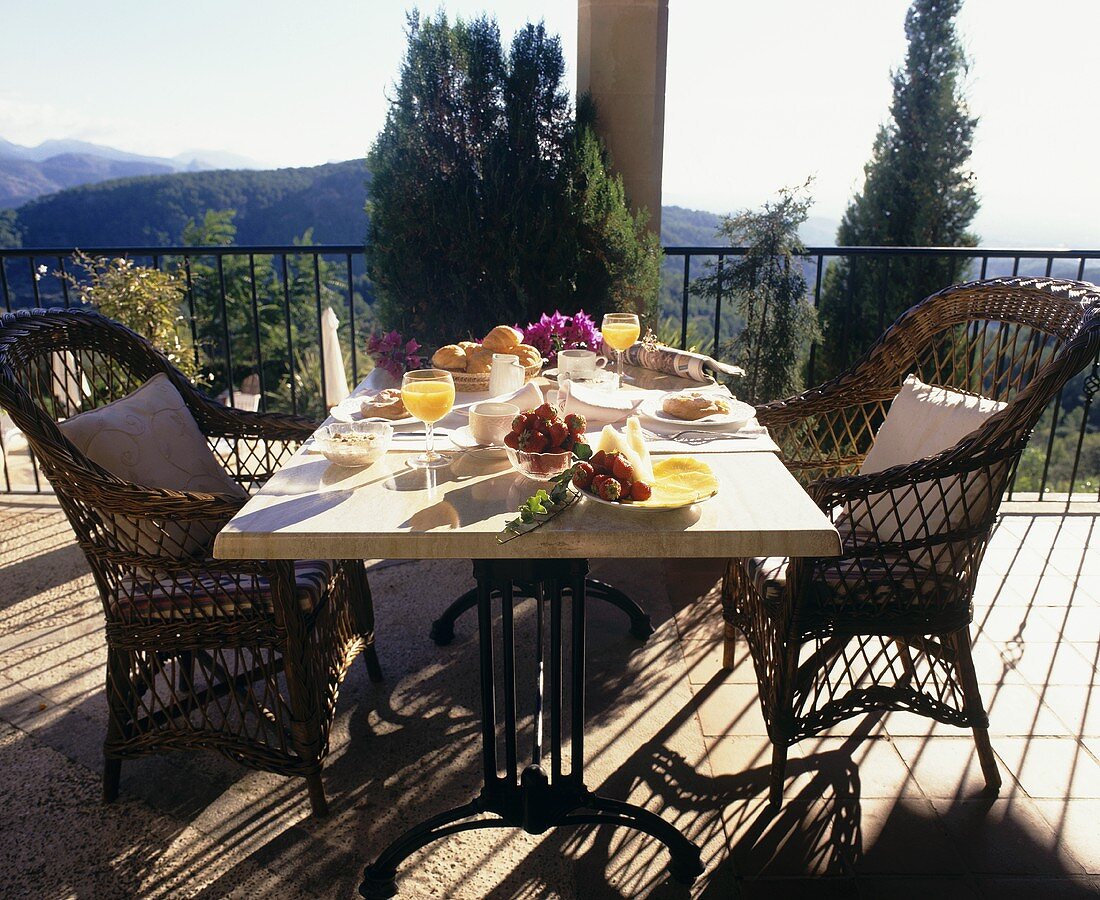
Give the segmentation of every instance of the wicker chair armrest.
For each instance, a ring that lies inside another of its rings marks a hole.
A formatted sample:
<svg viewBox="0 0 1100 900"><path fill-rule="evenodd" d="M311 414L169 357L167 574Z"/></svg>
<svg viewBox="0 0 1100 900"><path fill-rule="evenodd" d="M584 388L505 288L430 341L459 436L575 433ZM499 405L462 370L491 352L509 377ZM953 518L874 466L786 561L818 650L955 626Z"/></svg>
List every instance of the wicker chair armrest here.
<svg viewBox="0 0 1100 900"><path fill-rule="evenodd" d="M154 488L123 481L101 469L102 477L91 477L81 483L79 493L81 501L92 506L102 513L138 519L172 519L178 522L201 520L223 519L227 522L245 505L247 499L226 494Z"/></svg>
<svg viewBox="0 0 1100 900"><path fill-rule="evenodd" d="M878 387L860 378L858 369L849 374L797 395L758 406L757 417L761 424L771 427L784 426L795 426L807 420L869 404L892 400L897 394L899 384L895 381Z"/></svg>

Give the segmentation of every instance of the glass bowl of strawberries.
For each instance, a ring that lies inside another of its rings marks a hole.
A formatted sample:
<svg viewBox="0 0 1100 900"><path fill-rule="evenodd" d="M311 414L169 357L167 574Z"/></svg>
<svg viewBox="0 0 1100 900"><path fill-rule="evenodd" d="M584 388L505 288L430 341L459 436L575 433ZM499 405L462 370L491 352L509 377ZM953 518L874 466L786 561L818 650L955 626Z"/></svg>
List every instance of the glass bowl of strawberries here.
<svg viewBox="0 0 1100 900"><path fill-rule="evenodd" d="M572 465L574 449L578 443L585 443L584 433L586 424L583 416L573 414L562 416L558 407L545 403L536 408L519 413L513 420L510 433L503 439L510 464L516 471L533 480L548 481L562 474Z"/></svg>

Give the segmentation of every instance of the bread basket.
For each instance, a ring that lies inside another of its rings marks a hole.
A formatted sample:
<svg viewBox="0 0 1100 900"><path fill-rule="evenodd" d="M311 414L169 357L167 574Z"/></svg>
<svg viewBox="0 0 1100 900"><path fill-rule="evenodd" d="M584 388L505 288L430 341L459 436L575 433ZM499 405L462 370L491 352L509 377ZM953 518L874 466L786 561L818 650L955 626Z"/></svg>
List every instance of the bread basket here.
<svg viewBox="0 0 1100 900"><path fill-rule="evenodd" d="M465 393L476 392L483 392L489 390L490 373L470 373L455 371L451 372L456 391ZM538 363L525 367L525 383L538 375L542 367L541 359Z"/></svg>

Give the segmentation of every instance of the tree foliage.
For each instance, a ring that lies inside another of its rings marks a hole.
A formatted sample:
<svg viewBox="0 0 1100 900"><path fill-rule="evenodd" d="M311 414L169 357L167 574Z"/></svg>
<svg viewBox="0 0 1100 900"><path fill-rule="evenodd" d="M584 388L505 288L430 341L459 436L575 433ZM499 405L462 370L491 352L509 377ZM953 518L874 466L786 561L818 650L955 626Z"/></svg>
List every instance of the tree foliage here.
<svg viewBox="0 0 1100 900"><path fill-rule="evenodd" d="M722 352L747 371L739 391L749 403L765 402L791 395L802 388L802 368L810 344L817 335L816 314L809 297L799 258L806 252L797 231L806 218L812 202L807 193L809 182L797 188L780 190L776 200L764 204L762 210L745 210L723 219L718 232L733 246L746 248L745 254L707 265L710 273L692 284L692 292L714 298L720 293L733 299L745 324L737 335Z"/></svg>
<svg viewBox="0 0 1100 900"><path fill-rule="evenodd" d="M964 93L968 62L953 22L963 0L915 0L906 16L907 55L904 66L892 74L893 92L890 121L879 129L865 173L864 189L853 198L837 231L838 246L975 246L978 240L968 229L979 207L973 172L968 169L977 119L969 115ZM929 294L961 279L968 260L855 258L835 263L826 274L821 302L824 336L821 358L826 373L837 375L864 351L900 313Z"/></svg>
<svg viewBox="0 0 1100 900"><path fill-rule="evenodd" d="M559 40L531 23L517 32L506 55L495 22L484 17L450 24L443 14L421 20L416 12L409 18L408 49L385 126L367 160L373 175L369 203L370 222L367 257L383 324L431 343L448 342L464 335L479 336L495 323L533 320L548 309L601 311L636 299L643 290L645 306L656 301L658 244L626 207L621 180L609 175L604 152L588 122L576 123L564 84L564 62Z"/></svg>

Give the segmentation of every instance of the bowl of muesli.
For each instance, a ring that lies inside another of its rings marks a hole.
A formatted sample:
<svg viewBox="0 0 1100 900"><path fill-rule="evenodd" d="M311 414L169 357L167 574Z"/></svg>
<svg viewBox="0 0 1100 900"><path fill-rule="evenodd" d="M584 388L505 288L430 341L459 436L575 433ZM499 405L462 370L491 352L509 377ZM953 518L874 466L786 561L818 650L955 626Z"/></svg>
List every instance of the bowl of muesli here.
<svg viewBox="0 0 1100 900"><path fill-rule="evenodd" d="M361 421L348 423L337 422L322 426L314 435L316 449L335 465L351 468L363 468L374 464L387 453L393 434L393 427L387 423Z"/></svg>

